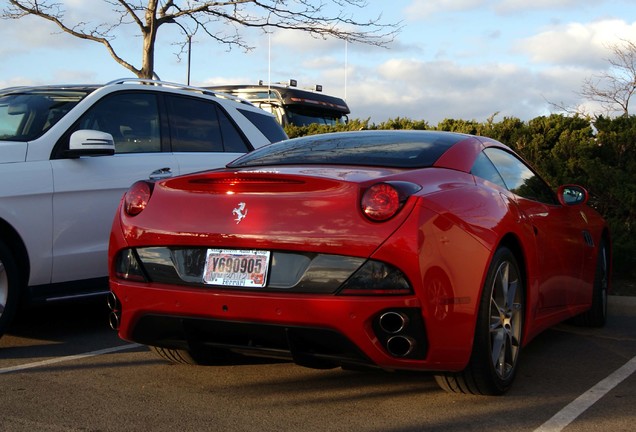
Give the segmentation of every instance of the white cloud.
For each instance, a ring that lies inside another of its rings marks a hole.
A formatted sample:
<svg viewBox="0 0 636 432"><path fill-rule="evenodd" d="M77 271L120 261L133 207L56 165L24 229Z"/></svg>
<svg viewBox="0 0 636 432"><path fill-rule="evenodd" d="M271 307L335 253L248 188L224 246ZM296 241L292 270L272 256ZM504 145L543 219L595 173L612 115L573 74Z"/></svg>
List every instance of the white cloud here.
<svg viewBox="0 0 636 432"><path fill-rule="evenodd" d="M585 5L602 3L604 0L535 0L531 1L525 0L502 0L494 2L493 9L497 12L503 14L517 13L520 12L542 10L554 10L574 7L581 8L587 6Z"/></svg>
<svg viewBox="0 0 636 432"><path fill-rule="evenodd" d="M258 84L258 82L254 82L254 80L248 77L241 77L237 76L232 78L229 78L225 76L217 76L208 78L197 84L200 86L219 86L223 85L244 84Z"/></svg>
<svg viewBox="0 0 636 432"><path fill-rule="evenodd" d="M57 47L64 46L71 46L77 43L78 39L61 33L59 28L47 22L40 18L32 17L24 17L19 20L7 21L0 28L0 38L4 41L19 41L19 43L4 43L0 44L0 55L4 58L15 55L24 54L33 49L49 46L54 42Z"/></svg>
<svg viewBox="0 0 636 432"><path fill-rule="evenodd" d="M414 20L428 18L438 13L476 11L490 10L503 15L514 14L531 11L538 11L561 10L572 8L580 9L589 6L597 6L605 2L605 0L535 0L531 1L525 0L412 0L409 6L405 8L407 19Z"/></svg>
<svg viewBox="0 0 636 432"><path fill-rule="evenodd" d="M572 23L556 26L524 40L517 44L517 49L527 54L535 63L559 65L575 65L602 68L608 64L606 60L609 55L608 47L623 40L636 40L636 22L629 24L622 20L604 20L591 23Z"/></svg>
<svg viewBox="0 0 636 432"><path fill-rule="evenodd" d="M311 57L302 61L302 67L305 69L311 70L328 69L336 67L343 68L343 58L336 58L332 56L323 56L319 57Z"/></svg>
<svg viewBox="0 0 636 432"><path fill-rule="evenodd" d="M409 20L413 20L427 18L437 13L444 12L456 12L469 10L484 6L490 1L488 0L413 0L409 6L405 10L405 15Z"/></svg>
<svg viewBox="0 0 636 432"><path fill-rule="evenodd" d="M500 117L509 116L527 120L542 114L549 114L552 109L550 102L572 106L577 104L576 92L587 72L579 70L554 69L549 72L533 72L508 64L488 64L476 66L467 66L452 62L425 62L412 59L407 60L395 59L384 63L376 69L358 70L349 82L348 101L352 111L351 118L365 118L370 116L373 122L380 122L389 118L404 117L426 121L433 125L446 118L483 121L498 112Z"/></svg>
<svg viewBox="0 0 636 432"><path fill-rule="evenodd" d="M271 36L271 46L272 52L288 55L290 50L294 53L303 53L322 54L328 52L332 52L336 50L344 51L345 42L341 40L332 38L324 39L320 37L314 37L305 32L289 30L280 30L274 32ZM267 39L267 36L262 37Z"/></svg>
<svg viewBox="0 0 636 432"><path fill-rule="evenodd" d="M87 61L85 54L90 51L90 57L101 56L105 59L110 59L109 55L102 44L81 39L64 32L60 27L42 18L33 16L25 16L18 19L5 20L0 28L0 40L6 41L0 47L0 56L11 59L28 57L40 59L41 62L52 61L63 67L65 61L61 62L55 61L55 54L73 56L77 67L84 67L81 61ZM72 28L79 22L87 22L87 29L113 18L112 6L102 2L87 2L79 0L73 0L65 3L64 21L67 26ZM117 38L111 41L119 53L131 47L139 46L138 53L141 49L141 38L130 36L131 26L122 26L117 34ZM134 64L136 59L130 60Z"/></svg>

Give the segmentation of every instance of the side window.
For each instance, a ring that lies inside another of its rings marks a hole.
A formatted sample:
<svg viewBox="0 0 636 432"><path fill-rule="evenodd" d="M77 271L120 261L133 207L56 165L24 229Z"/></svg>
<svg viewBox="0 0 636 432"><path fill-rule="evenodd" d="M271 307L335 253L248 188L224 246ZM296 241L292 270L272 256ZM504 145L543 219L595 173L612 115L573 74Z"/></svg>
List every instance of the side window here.
<svg viewBox="0 0 636 432"><path fill-rule="evenodd" d="M237 152L244 153L248 150L243 138L234 125L227 116L214 102L186 97L182 97L170 95L166 97L171 132L172 150L176 152Z"/></svg>
<svg viewBox="0 0 636 432"><path fill-rule="evenodd" d="M78 129L92 129L110 133L114 139L116 153L138 153L161 152L161 141L158 105L156 95L150 93L136 92L129 93L118 93L112 94L99 101L80 118Z"/></svg>
<svg viewBox="0 0 636 432"><path fill-rule="evenodd" d="M553 205L558 203L553 192L547 184L527 166L513 154L497 148L488 148L483 151L491 161L503 179L508 189L512 192L524 198Z"/></svg>
<svg viewBox="0 0 636 432"><path fill-rule="evenodd" d="M482 152L478 156L471 170L471 174L491 182L505 189L506 189L506 185L498 172L488 157Z"/></svg>

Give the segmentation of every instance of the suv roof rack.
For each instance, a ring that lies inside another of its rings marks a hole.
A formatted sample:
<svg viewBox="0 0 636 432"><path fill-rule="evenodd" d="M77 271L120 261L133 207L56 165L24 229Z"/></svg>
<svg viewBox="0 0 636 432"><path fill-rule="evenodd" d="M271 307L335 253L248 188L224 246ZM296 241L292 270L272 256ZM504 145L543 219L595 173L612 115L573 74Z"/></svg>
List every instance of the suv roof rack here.
<svg viewBox="0 0 636 432"><path fill-rule="evenodd" d="M31 87L27 86L11 86L13 87L9 87L0 89L1 92L4 93L10 93L19 91L24 89L28 89Z"/></svg>
<svg viewBox="0 0 636 432"><path fill-rule="evenodd" d="M173 89L192 91L206 95L230 100L248 105L253 106L251 102L245 99L229 94L198 87L163 81L151 79L135 78L120 78L106 83L104 86L122 84L137 84L150 85L173 88Z"/></svg>

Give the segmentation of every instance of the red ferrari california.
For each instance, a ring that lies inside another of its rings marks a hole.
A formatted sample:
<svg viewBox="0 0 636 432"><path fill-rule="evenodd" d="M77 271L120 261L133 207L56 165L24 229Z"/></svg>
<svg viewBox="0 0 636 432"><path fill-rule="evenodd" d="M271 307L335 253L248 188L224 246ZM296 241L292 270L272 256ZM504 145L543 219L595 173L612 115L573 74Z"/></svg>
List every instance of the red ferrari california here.
<svg viewBox="0 0 636 432"><path fill-rule="evenodd" d="M304 137L273 144L243 156L222 169L133 185L123 198L112 229L109 258L111 323L121 338L150 346L159 356L177 363L214 364L240 354L284 358L303 366L432 371L439 385L446 391L489 395L505 393L513 382L523 348L540 331L571 317L583 325L602 326L606 319L611 249L607 224L588 204L588 192L580 186L566 185L554 191L525 162L505 145L484 137L433 131L362 131Z"/></svg>

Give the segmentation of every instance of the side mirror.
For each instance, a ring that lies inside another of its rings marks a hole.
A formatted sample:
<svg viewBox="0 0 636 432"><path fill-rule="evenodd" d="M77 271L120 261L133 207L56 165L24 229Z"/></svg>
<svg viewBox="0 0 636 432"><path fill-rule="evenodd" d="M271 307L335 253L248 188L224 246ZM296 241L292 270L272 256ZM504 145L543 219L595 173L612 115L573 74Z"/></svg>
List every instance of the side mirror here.
<svg viewBox="0 0 636 432"><path fill-rule="evenodd" d="M560 203L565 206L571 206L583 204L587 203L589 198L589 194L586 189L580 186L576 185L563 185L558 188L557 192L557 196Z"/></svg>
<svg viewBox="0 0 636 432"><path fill-rule="evenodd" d="M84 156L107 156L115 154L115 148L113 136L110 134L105 132L93 130L78 130L71 135L69 143L69 150L65 152L66 156L73 158Z"/></svg>

